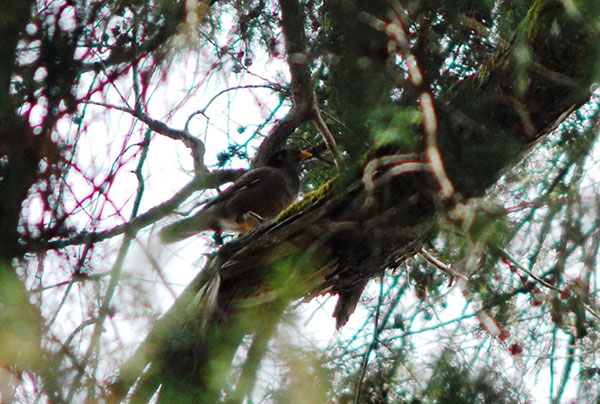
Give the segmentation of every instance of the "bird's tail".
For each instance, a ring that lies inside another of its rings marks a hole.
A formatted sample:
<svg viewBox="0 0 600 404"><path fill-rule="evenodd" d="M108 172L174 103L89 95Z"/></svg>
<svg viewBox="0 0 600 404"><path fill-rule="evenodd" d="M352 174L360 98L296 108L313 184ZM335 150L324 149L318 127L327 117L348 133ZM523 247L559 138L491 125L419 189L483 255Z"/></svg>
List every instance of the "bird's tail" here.
<svg viewBox="0 0 600 404"><path fill-rule="evenodd" d="M166 244L177 242L192 236L200 232L211 228L212 215L208 214L204 210L191 217L181 220L163 227L159 233L161 241Z"/></svg>

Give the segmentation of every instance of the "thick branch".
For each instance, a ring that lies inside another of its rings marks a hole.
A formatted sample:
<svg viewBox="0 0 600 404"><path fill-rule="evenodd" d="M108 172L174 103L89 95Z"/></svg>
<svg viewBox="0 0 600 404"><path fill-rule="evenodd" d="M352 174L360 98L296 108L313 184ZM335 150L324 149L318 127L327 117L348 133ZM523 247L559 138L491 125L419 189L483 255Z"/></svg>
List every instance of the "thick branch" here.
<svg viewBox="0 0 600 404"><path fill-rule="evenodd" d="M290 69L293 107L288 113L273 129L262 144L256 160L259 165L263 164L270 155L285 142L288 137L301 125L309 121L314 120L328 147L338 167L342 167L341 158L334 138L322 119L315 101L314 86L310 70L311 60L307 50L307 39L304 30L304 15L301 11L298 0L280 0L282 19L282 26L284 34L286 54L288 55L288 65Z"/></svg>

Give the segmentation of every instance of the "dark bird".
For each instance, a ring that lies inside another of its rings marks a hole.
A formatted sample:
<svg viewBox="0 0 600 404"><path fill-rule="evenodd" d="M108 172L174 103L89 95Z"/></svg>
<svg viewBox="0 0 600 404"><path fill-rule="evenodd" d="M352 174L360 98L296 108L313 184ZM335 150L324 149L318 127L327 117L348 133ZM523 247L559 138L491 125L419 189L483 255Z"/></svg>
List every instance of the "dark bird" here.
<svg viewBox="0 0 600 404"><path fill-rule="evenodd" d="M275 152L269 158L265 166L252 169L241 176L228 188L207 203L201 211L190 217L166 226L161 230L160 236L163 243L172 243L182 240L200 232L211 229L217 231L242 232L250 230L262 220L274 217L295 201L298 195L300 186L299 173L299 162L313 155L311 153L293 148L285 148Z"/></svg>

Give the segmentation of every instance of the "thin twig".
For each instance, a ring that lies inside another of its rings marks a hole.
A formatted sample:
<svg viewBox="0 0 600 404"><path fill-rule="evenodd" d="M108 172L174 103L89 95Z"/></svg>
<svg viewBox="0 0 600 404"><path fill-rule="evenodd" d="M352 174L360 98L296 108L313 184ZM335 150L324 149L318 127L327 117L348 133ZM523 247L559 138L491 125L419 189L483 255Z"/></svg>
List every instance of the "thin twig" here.
<svg viewBox="0 0 600 404"><path fill-rule="evenodd" d="M334 160L338 171L343 168L343 162L342 157L337 146L335 139L333 135L324 121L321 115L319 108L315 104L314 111L314 115L313 120L322 136L326 145ZM314 95L313 98L314 101Z"/></svg>
<svg viewBox="0 0 600 404"><path fill-rule="evenodd" d="M571 335L569 339L568 348L564 370L561 379L558 390L552 399L552 404L556 404L560 403L565 390L567 384L569 380L569 376L572 370L574 362L575 342L575 336Z"/></svg>
<svg viewBox="0 0 600 404"><path fill-rule="evenodd" d="M497 254L508 261L520 270L540 284L545 287L559 294L563 292L558 288L536 275L534 274L522 265L514 258L504 250L496 246L490 245L489 247ZM582 305L588 313L600 321L600 314L596 312L593 308L586 303L582 303ZM595 230L597 228L593 227L591 230Z"/></svg>
<svg viewBox="0 0 600 404"><path fill-rule="evenodd" d="M85 368L89 362L93 362L91 374L94 380L99 361L100 339L104 329L104 324L106 319L111 311L110 307L118 282L120 278L124 261L132 241L135 236L135 232L127 232L122 242L114 264L112 268L108 286L102 302L94 328L89 347L82 363L82 368ZM144 190L143 177L141 171L146 160L151 138L151 133L147 130L142 145L142 153L136 169L136 174L138 177L138 187L131 214L131 220L136 219ZM81 383L83 375L81 372L72 383L68 393L67 402L71 402ZM95 396L91 393L90 397Z"/></svg>
<svg viewBox="0 0 600 404"><path fill-rule="evenodd" d="M383 300L384 280L384 274L382 273L380 277L380 288L377 307L375 312L374 325L373 338L371 343L368 348L366 353L365 353L359 377L357 384L356 389L354 400L354 404L358 404L359 402L362 384L365 376L370 354L374 348L377 343L380 330L379 324L379 320L380 312Z"/></svg>
<svg viewBox="0 0 600 404"><path fill-rule="evenodd" d="M248 85L236 86L227 88L220 91L216 94L208 101L204 107L196 111L189 116L184 127L187 132L189 125L192 118L196 115L201 115L206 116L206 111L213 102L219 97L227 92L234 91L242 89L246 89L263 88L270 89L274 91L282 91L282 87L276 84L259 84L255 85Z"/></svg>
<svg viewBox="0 0 600 404"><path fill-rule="evenodd" d="M98 242L126 233L135 233L141 229L172 213L175 209L178 206L194 192L201 189L211 188L234 179L245 172L244 170L219 170L211 172L208 176L197 176L170 199L127 222L107 230L96 232L81 232L70 238L64 239L47 241L43 240L28 240L26 246L27 252L36 252L54 249L59 249L71 245L78 245Z"/></svg>
<svg viewBox="0 0 600 404"><path fill-rule="evenodd" d="M186 146L192 150L192 154L194 158L195 168L196 172L203 174L207 174L209 171L203 162L203 157L205 148L203 142L199 139L193 136L185 130L173 129L162 122L152 118L140 110L114 105L92 101L88 101L85 103L101 106L106 108L118 110L129 114L138 119L148 126L153 131L169 138L182 141Z"/></svg>

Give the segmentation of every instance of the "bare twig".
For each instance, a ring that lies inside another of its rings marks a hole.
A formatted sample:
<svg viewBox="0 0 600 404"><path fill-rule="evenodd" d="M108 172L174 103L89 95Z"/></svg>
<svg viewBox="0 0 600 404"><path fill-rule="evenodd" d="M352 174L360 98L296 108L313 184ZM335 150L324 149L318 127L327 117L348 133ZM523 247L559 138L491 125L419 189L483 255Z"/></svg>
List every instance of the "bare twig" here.
<svg viewBox="0 0 600 404"><path fill-rule="evenodd" d="M187 131L191 120L194 116L199 114L206 116L206 111L213 102L219 97L227 92L234 91L242 89L246 89L263 88L270 89L277 92L284 91L279 85L275 84L258 84L256 85L246 85L230 87L220 91L216 94L208 101L204 107L196 111L189 116L186 122L185 127L185 131Z"/></svg>
<svg viewBox="0 0 600 404"><path fill-rule="evenodd" d="M380 288L377 306L375 313L374 324L373 338L371 343L368 348L366 353L365 353L361 367L359 378L357 382L355 395L354 398L354 404L358 404L359 403L362 384L365 376L369 358L370 354L374 348L377 343L381 329L379 326L379 320L381 308L383 302L384 278L383 272L380 277Z"/></svg>
<svg viewBox="0 0 600 404"><path fill-rule="evenodd" d="M97 370L99 361L100 339L104 329L104 324L107 317L111 311L110 307L122 270L122 266L128 251L135 236L135 232L128 232L124 237L112 269L107 289L95 323L89 347L82 363L82 368L86 367L88 363L92 362L92 375L94 376ZM148 130L144 137L142 152L135 172L138 179L138 187L131 214L131 221L137 217L142 197L145 189L143 178L141 171L147 156L151 138L151 134ZM80 372L71 385L68 393L67 402L72 402L74 396L81 384L83 374ZM94 396L92 391L90 397Z"/></svg>
<svg viewBox="0 0 600 404"><path fill-rule="evenodd" d="M575 336L571 335L569 339L566 360L564 368L558 388L558 390L552 398L551 400L552 404L557 404L561 402L565 389L570 377L574 362L575 346Z"/></svg>
<svg viewBox="0 0 600 404"><path fill-rule="evenodd" d="M314 116L313 120L322 135L326 145L332 156L339 171L343 166L343 162L334 137L324 121L322 117L319 109L315 105L314 112Z"/></svg>
<svg viewBox="0 0 600 404"><path fill-rule="evenodd" d="M142 214L137 216L130 221L117 226L111 229L98 232L82 232L70 238L64 239L47 241L43 240L28 240L26 248L30 252L36 252L53 249L58 249L71 245L75 245L93 243L105 240L126 233L135 233L141 229L172 213L177 206L178 206L194 192L201 189L213 188L225 182L231 181L238 177L246 171L242 170L220 170L211 172L208 176L197 176L170 199Z"/></svg>
<svg viewBox="0 0 600 404"><path fill-rule="evenodd" d="M489 247L497 254L502 258L506 260L528 276L533 279L538 283L548 289L560 294L563 292L560 289L549 283L540 277L536 275L522 265L513 257L509 253L502 249L496 246L490 245ZM600 321L600 313L596 312L590 305L586 303L581 303L588 313ZM588 233L585 237L587 238L593 231L597 231L597 227L593 227Z"/></svg>
<svg viewBox="0 0 600 404"><path fill-rule="evenodd" d="M206 175L210 172L203 162L203 158L205 149L203 142L199 139L193 136L185 130L180 130L171 128L162 122L152 118L140 110L130 108L121 106L113 105L91 101L88 101L87 103L125 112L133 116L143 122L153 131L169 138L182 141L192 152L196 172L203 175Z"/></svg>

